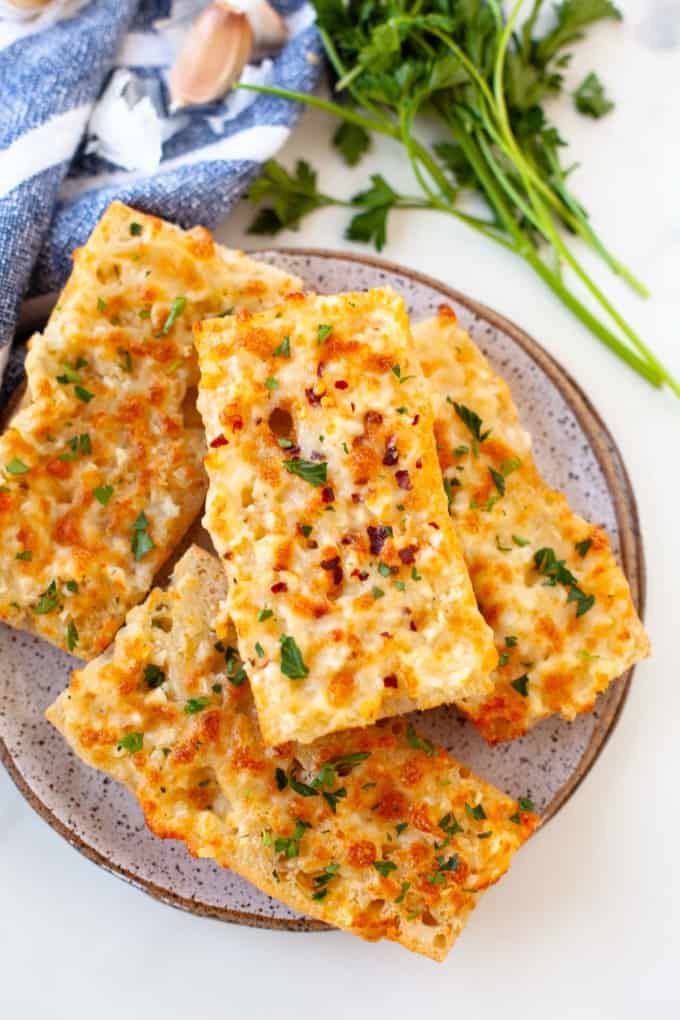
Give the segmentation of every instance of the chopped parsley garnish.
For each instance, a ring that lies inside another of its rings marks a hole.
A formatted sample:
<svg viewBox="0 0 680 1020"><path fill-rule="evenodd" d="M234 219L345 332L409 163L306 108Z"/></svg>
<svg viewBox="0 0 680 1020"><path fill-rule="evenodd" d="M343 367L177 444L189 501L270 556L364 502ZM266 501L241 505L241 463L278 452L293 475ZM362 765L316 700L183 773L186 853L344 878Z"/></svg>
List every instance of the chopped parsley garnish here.
<svg viewBox="0 0 680 1020"><path fill-rule="evenodd" d="M265 656L265 652L260 642L259 641L255 643L255 651L257 655L261 658Z"/></svg>
<svg viewBox="0 0 680 1020"><path fill-rule="evenodd" d="M317 328L318 340L319 345L324 344L332 331L333 327L331 324L319 324Z"/></svg>
<svg viewBox="0 0 680 1020"><path fill-rule="evenodd" d="M130 352L123 348L119 348L118 350L121 360L119 364L122 370L127 373L131 373L133 368L132 358Z"/></svg>
<svg viewBox="0 0 680 1020"><path fill-rule="evenodd" d="M277 787L279 791L283 791L287 787L288 783L288 779L285 772L281 767L277 767L275 771L275 778Z"/></svg>
<svg viewBox="0 0 680 1020"><path fill-rule="evenodd" d="M58 459L65 462L72 461L76 461L81 456L92 453L91 440L89 434L81 434L72 437L67 444L69 452L61 454Z"/></svg>
<svg viewBox="0 0 680 1020"><path fill-rule="evenodd" d="M460 481L456 478L445 478L443 479L444 489L448 500L449 506L453 501L455 496L454 489L461 486Z"/></svg>
<svg viewBox="0 0 680 1020"><path fill-rule="evenodd" d="M280 344L273 350L272 355L275 356L279 356L289 358L290 356L290 340L289 336L284 336Z"/></svg>
<svg viewBox="0 0 680 1020"><path fill-rule="evenodd" d="M274 377L270 376L265 380L265 387L270 391L278 389L280 387L280 383Z"/></svg>
<svg viewBox="0 0 680 1020"><path fill-rule="evenodd" d="M384 577L388 577L392 575L392 570L390 566L381 561L378 566L378 572Z"/></svg>
<svg viewBox="0 0 680 1020"><path fill-rule="evenodd" d="M98 487L93 490L93 496L102 506L106 506L112 497L114 491L113 486L108 485Z"/></svg>
<svg viewBox="0 0 680 1020"><path fill-rule="evenodd" d="M406 736L409 746L414 749L422 751L430 758L436 753L436 746L428 739L418 735L412 723L409 723Z"/></svg>
<svg viewBox="0 0 680 1020"><path fill-rule="evenodd" d="M528 697L529 677L526 673L511 682L511 686L524 698Z"/></svg>
<svg viewBox="0 0 680 1020"><path fill-rule="evenodd" d="M408 826L408 822L400 822L394 827L398 835L399 835L406 830Z"/></svg>
<svg viewBox="0 0 680 1020"><path fill-rule="evenodd" d="M473 806L465 802L465 809L467 814L472 818L476 820L485 820L487 817L483 807L481 803L477 805Z"/></svg>
<svg viewBox="0 0 680 1020"><path fill-rule="evenodd" d="M149 523L143 510L135 520L132 525L133 533L131 544L131 548L136 561L139 561L146 555L156 547L148 533Z"/></svg>
<svg viewBox="0 0 680 1020"><path fill-rule="evenodd" d="M40 596L34 610L36 614L41 615L48 614L58 607L59 603L59 596L57 590L56 580L52 580L45 591Z"/></svg>
<svg viewBox="0 0 680 1020"><path fill-rule="evenodd" d="M78 583L74 580L69 580L65 582L65 586L69 592L74 593L78 593L79 589Z"/></svg>
<svg viewBox="0 0 680 1020"><path fill-rule="evenodd" d="M312 526L308 525L300 525L300 531L305 538L307 538L311 535L312 531Z"/></svg>
<svg viewBox="0 0 680 1020"><path fill-rule="evenodd" d="M325 486L327 479L327 463L323 461L319 462L297 458L283 461L283 467L290 473L296 475L316 487Z"/></svg>
<svg viewBox="0 0 680 1020"><path fill-rule="evenodd" d="M85 403L90 403L88 402L94 398L94 394L81 385L77 383L74 388L74 393L78 399Z"/></svg>
<svg viewBox="0 0 680 1020"><path fill-rule="evenodd" d="M327 886L338 873L340 868L340 863L332 862L324 868L323 872L314 878L314 882L316 890L312 895L312 900L320 900L324 898L328 892Z"/></svg>
<svg viewBox="0 0 680 1020"><path fill-rule="evenodd" d="M575 547L581 558L583 558L586 556L592 545L592 539L589 538L582 541L576 543Z"/></svg>
<svg viewBox="0 0 680 1020"><path fill-rule="evenodd" d="M516 534L512 534L512 541L519 547L524 547L530 545L530 540Z"/></svg>
<svg viewBox="0 0 680 1020"><path fill-rule="evenodd" d="M455 853L446 860L443 855L437 855L437 870L431 875L427 876L427 880L432 884L443 884L446 880L446 873L457 871L459 864L459 856Z"/></svg>
<svg viewBox="0 0 680 1020"><path fill-rule="evenodd" d="M415 377L414 375L402 376L402 372L400 364L394 364L391 366L391 370L400 383L403 383Z"/></svg>
<svg viewBox="0 0 680 1020"><path fill-rule="evenodd" d="M303 679L308 676L309 670L303 660L302 654L294 638L288 635L282 635L279 639L281 650L280 668L282 673L290 679Z"/></svg>
<svg viewBox="0 0 680 1020"><path fill-rule="evenodd" d="M469 447L463 444L461 444L454 448L453 452L454 456L461 457L469 452Z"/></svg>
<svg viewBox="0 0 680 1020"><path fill-rule="evenodd" d="M166 674L161 668L154 664L147 664L144 668L143 674L145 683L149 689L155 689L161 686L166 681Z"/></svg>
<svg viewBox="0 0 680 1020"><path fill-rule="evenodd" d="M80 377L79 373L80 369L87 366L87 361L80 356L73 365L66 363L62 363L63 373L55 378L61 384L80 383Z"/></svg>
<svg viewBox="0 0 680 1020"><path fill-rule="evenodd" d="M301 839L306 829L311 828L310 824L298 818L292 837L277 837L274 843L274 848L277 853L282 854L289 859L299 856L299 847Z"/></svg>
<svg viewBox="0 0 680 1020"><path fill-rule="evenodd" d="M212 685L211 689L214 694L220 694L223 692L223 688L222 684L218 683L216 683Z"/></svg>
<svg viewBox="0 0 680 1020"><path fill-rule="evenodd" d="M294 442L288 438L282 437L277 440L279 446L284 449L289 449L294 447Z"/></svg>
<svg viewBox="0 0 680 1020"><path fill-rule="evenodd" d="M536 813L536 809L531 799L527 798L518 798L518 804L521 810L532 813Z"/></svg>
<svg viewBox="0 0 680 1020"><path fill-rule="evenodd" d="M397 870L397 866L394 862L386 860L377 860L373 862L373 866L383 877L387 877L391 872Z"/></svg>
<svg viewBox="0 0 680 1020"><path fill-rule="evenodd" d="M184 706L184 713L190 715L196 714L207 708L210 704L210 699L206 696L202 697L188 699Z"/></svg>
<svg viewBox="0 0 680 1020"><path fill-rule="evenodd" d="M472 451L474 456L478 456L478 447L487 440L492 430L482 431L482 419L473 411L467 407L452 400L447 396L447 402L453 406L456 413L473 437Z"/></svg>
<svg viewBox="0 0 680 1020"><path fill-rule="evenodd" d="M289 784L291 789L300 796L307 798L307 797L318 796L319 794L318 790L312 786L298 780L294 771L292 770L288 778Z"/></svg>
<svg viewBox="0 0 680 1020"><path fill-rule="evenodd" d="M394 588L400 591L405 591L406 587L404 581L400 580L396 580L392 582Z"/></svg>
<svg viewBox="0 0 680 1020"><path fill-rule="evenodd" d="M186 306L186 298L181 296L174 299L167 317L159 335L164 336L168 334L179 316L184 310Z"/></svg>
<svg viewBox="0 0 680 1020"><path fill-rule="evenodd" d="M98 297L97 302L97 307L98 311L102 312L106 311L107 307L107 303L100 297Z"/></svg>
<svg viewBox="0 0 680 1020"><path fill-rule="evenodd" d="M566 568L564 560L558 560L553 549L548 547L543 547L534 554L534 563L536 568L541 575L547 578L546 585L553 586L560 584L569 588L567 602L577 602L576 616L580 617L590 610L594 604L595 600L594 596L585 594L580 588L574 575Z"/></svg>
<svg viewBox="0 0 680 1020"><path fill-rule="evenodd" d="M492 833L492 830L488 830L481 833L477 834L477 838L480 839L485 839L491 837Z"/></svg>
<svg viewBox="0 0 680 1020"><path fill-rule="evenodd" d="M411 887L410 883L406 881L401 883L401 890L398 896L395 898L394 903L398 904L402 903L407 893Z"/></svg>
<svg viewBox="0 0 680 1020"><path fill-rule="evenodd" d="M495 540L496 547L500 552L507 553L512 551L512 546L502 546L500 536L496 533Z"/></svg>
<svg viewBox="0 0 680 1020"><path fill-rule="evenodd" d="M138 317L143 320L148 320L151 315L151 310L148 308L142 308L138 313Z"/></svg>
<svg viewBox="0 0 680 1020"><path fill-rule="evenodd" d="M79 634L75 623L71 618L67 625L67 646L69 651L73 651L77 646L79 639Z"/></svg>
<svg viewBox="0 0 680 1020"><path fill-rule="evenodd" d="M132 222L129 226L129 231L132 236L141 236L143 228L141 224L137 222Z"/></svg>
<svg viewBox="0 0 680 1020"><path fill-rule="evenodd" d="M417 581L423 580L422 579L422 575L419 574L415 566L413 566L411 572L411 576L412 580Z"/></svg>
<svg viewBox="0 0 680 1020"><path fill-rule="evenodd" d="M23 550L15 555L16 560L28 561L32 560L32 550Z"/></svg>
<svg viewBox="0 0 680 1020"><path fill-rule="evenodd" d="M500 496L505 496L505 480L503 475L489 466L489 473Z"/></svg>
<svg viewBox="0 0 680 1020"><path fill-rule="evenodd" d="M266 607L259 611L257 617L257 622L263 622L269 619L274 615L272 610Z"/></svg>
<svg viewBox="0 0 680 1020"><path fill-rule="evenodd" d="M518 640L516 636L512 635L506 635L505 640L505 645L508 647L513 647L517 646Z"/></svg>
<svg viewBox="0 0 680 1020"><path fill-rule="evenodd" d="M438 827L444 831L446 835L445 839L439 842L435 842L434 847L438 850L445 848L450 842L452 837L463 830L452 813L448 811L438 822Z"/></svg>
<svg viewBox="0 0 680 1020"><path fill-rule="evenodd" d="M499 656L498 667L503 667L508 664L509 658L509 652L502 652Z"/></svg>
<svg viewBox="0 0 680 1020"><path fill-rule="evenodd" d="M140 732L130 732L123 737L118 743L117 746L118 750L125 750L132 754L141 751L143 746L144 734Z"/></svg>
<svg viewBox="0 0 680 1020"><path fill-rule="evenodd" d="M382 589L377 586L372 586L371 593L374 599L377 600L384 597L385 593Z"/></svg>
<svg viewBox="0 0 680 1020"><path fill-rule="evenodd" d="M6 466L6 471L12 475L19 475L27 473L31 468L18 458L14 457Z"/></svg>

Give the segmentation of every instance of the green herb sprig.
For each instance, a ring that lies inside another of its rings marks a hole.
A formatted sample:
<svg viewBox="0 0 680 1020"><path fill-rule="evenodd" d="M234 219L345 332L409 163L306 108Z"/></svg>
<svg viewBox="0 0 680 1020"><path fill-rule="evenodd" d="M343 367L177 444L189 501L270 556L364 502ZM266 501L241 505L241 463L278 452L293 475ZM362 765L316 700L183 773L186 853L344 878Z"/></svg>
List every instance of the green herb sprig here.
<svg viewBox="0 0 680 1020"><path fill-rule="evenodd" d="M571 168L563 166L559 151L566 145L546 115L543 103L563 90L563 72L571 57L570 49L595 22L622 20L612 0L562 0L554 7L552 21L540 34L538 17L547 13L547 0L514 0L506 17L500 0L314 0L321 39L335 77L336 101L272 86L237 86L296 101L327 111L341 121L333 142L348 163L354 166L368 149L374 136L386 136L402 144L421 193L415 196L401 195L379 174L372 175L370 186L346 201L319 191L316 172L301 159L293 175L271 159L249 193L253 203L271 202L258 213L250 231L268 234L299 225L304 216L323 206L340 205L354 210L345 235L350 239L384 247L389 213L396 208L428 208L449 215L521 257L591 333L653 386L667 385L680 397L680 386L589 275L565 239L565 231L586 244L641 297L649 296L646 287L606 248L567 182ZM590 116L602 116L610 105L595 75L587 77L574 98L578 110ZM580 299L564 277L566 269L577 279L600 310L600 318ZM471 193L482 197L487 215L473 215L460 206ZM440 137L434 146L425 141L422 127L435 125ZM528 13L520 27L520 13Z"/></svg>

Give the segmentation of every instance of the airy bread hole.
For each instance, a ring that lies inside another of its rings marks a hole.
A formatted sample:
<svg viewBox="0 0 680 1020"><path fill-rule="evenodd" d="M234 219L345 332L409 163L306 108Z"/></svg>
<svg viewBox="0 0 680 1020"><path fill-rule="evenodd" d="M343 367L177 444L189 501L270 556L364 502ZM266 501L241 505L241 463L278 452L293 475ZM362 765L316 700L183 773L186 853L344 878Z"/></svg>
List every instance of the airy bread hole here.
<svg viewBox="0 0 680 1020"><path fill-rule="evenodd" d="M152 617L152 626L162 630L166 633L171 632L173 627L173 619L168 615L161 615L163 614Z"/></svg>
<svg viewBox="0 0 680 1020"><path fill-rule="evenodd" d="M439 934L434 937L433 941L433 945L438 949L445 949L447 946L447 940L446 936L442 934Z"/></svg>

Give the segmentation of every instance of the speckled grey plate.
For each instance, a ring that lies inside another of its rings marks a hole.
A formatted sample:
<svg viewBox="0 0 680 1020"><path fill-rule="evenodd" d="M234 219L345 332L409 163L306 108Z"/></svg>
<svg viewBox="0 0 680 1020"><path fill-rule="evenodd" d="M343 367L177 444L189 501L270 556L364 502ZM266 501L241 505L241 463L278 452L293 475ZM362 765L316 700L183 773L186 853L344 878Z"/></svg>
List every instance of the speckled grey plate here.
<svg viewBox="0 0 680 1020"><path fill-rule="evenodd" d="M210 862L191 860L180 843L158 840L147 831L135 800L117 784L80 763L43 717L44 710L67 683L74 660L41 641L0 625L0 755L16 784L36 811L74 846L92 860L167 903L204 915L251 925L306 930L325 927L301 917L252 887L245 881ZM302 277L310 288L330 293L389 284L404 296L415 321L432 314L442 301L452 304L474 339L510 383L525 425L531 432L538 464L551 484L566 493L574 509L606 528L627 574L640 612L644 602L644 564L633 491L614 441L583 393L551 357L522 331L498 315L433 280L376 260L316 251L280 250L260 252L258 256ZM421 716L420 725L475 771L515 796L530 795L547 821L572 794L601 751L623 706L631 674L614 684L599 701L595 711L572 724L547 719L522 740L491 749L452 708L436 709Z"/></svg>

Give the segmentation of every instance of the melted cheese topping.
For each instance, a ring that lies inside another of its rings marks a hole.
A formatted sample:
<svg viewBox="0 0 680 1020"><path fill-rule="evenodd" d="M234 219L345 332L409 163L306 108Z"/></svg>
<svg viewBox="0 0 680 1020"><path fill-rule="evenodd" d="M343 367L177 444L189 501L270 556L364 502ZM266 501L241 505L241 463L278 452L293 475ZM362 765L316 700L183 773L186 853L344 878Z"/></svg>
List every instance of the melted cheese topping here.
<svg viewBox="0 0 680 1020"><path fill-rule="evenodd" d="M26 364L28 385L27 400L0 441L0 617L13 626L28 629L87 660L108 645L128 609L148 591L154 575L200 509L205 493L203 429L187 395L198 379L192 338L193 322L238 308L259 309L300 285L297 280L237 253L218 248L203 227L187 232L115 202L103 217L86 246L74 254L74 271L43 333L32 338Z"/></svg>
<svg viewBox="0 0 680 1020"><path fill-rule="evenodd" d="M491 695L463 700L462 706L490 743L519 737L538 721L556 712L568 719L593 708L597 695L634 663L649 654L649 642L632 602L629 587L613 556L606 533L573 513L562 495L550 489L538 473L531 455L530 438L522 428L509 390L457 322L453 311L443 306L438 317L414 327L416 347L431 390L440 463L450 495L450 507L482 614L494 632L500 663L492 676L494 687ZM481 419L478 427L467 411Z"/></svg>
<svg viewBox="0 0 680 1020"><path fill-rule="evenodd" d="M225 619L218 634L208 624L218 602L226 597L226 580L217 560L194 546L178 564L169 590L153 590L144 605L134 608L109 651L73 676L70 687L46 713L82 759L126 784L139 800L150 828L161 837L183 840L194 857L213 858L293 908L372 940L386 937L435 959L443 959L483 890L503 876L514 853L535 828L538 817L478 778L400 720L332 736L306 746L290 743L267 750L260 737L248 682L239 678L234 629Z"/></svg>
<svg viewBox="0 0 680 1020"><path fill-rule="evenodd" d="M486 693L496 657L489 631L479 615L447 507L433 439L433 421L427 390L412 347L404 302L389 290L329 297L290 296L284 305L255 316L241 315L197 325L195 332L201 371L199 407L205 422L209 451L205 461L210 480L205 522L230 578L228 609L237 629L241 654L253 663L250 675L260 723L268 745L294 738L309 741L325 733L367 723L383 717Z"/></svg>

